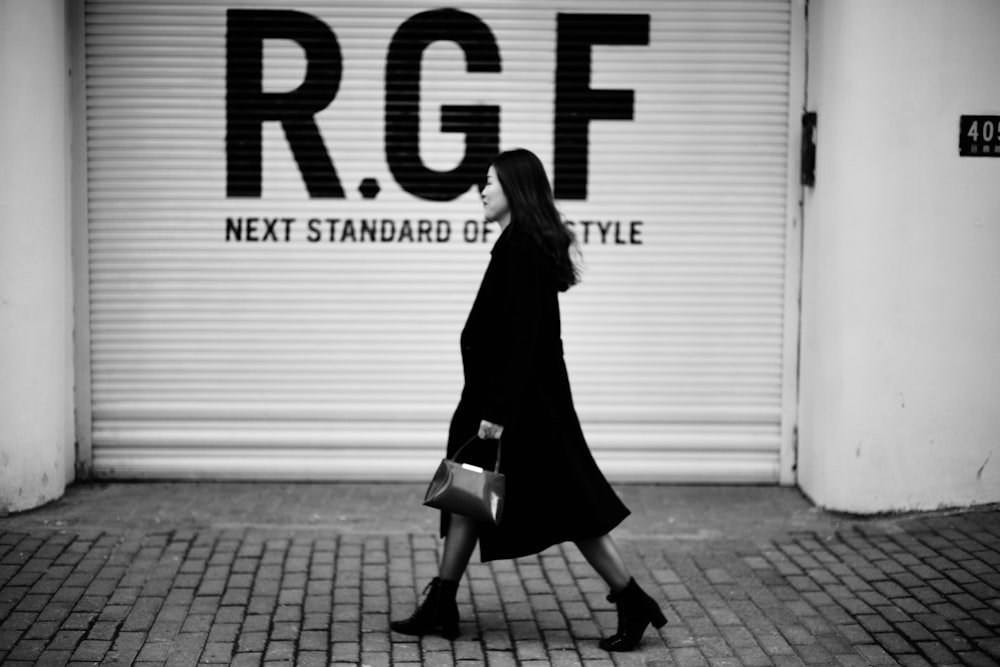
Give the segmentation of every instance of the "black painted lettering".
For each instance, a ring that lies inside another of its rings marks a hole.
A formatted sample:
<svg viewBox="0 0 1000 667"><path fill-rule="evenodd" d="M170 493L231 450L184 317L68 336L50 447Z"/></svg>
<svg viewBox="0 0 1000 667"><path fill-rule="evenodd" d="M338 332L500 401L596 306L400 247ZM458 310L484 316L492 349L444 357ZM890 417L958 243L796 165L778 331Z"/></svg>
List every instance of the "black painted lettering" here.
<svg viewBox="0 0 1000 667"><path fill-rule="evenodd" d="M246 225L246 240L250 242L258 242L261 240L258 235L258 224L261 220L256 217L250 217L245 219Z"/></svg>
<svg viewBox="0 0 1000 667"><path fill-rule="evenodd" d="M497 154L499 146L499 107L487 105L476 106L446 105L442 107L442 131L465 133L465 151L463 159L454 170L442 172L430 169L424 164L420 155L419 121L421 64L424 50L435 41L453 41L465 51L467 72L501 72L501 62L496 40L487 25L472 14L453 9L438 9L417 14L403 23L392 38L387 57L385 80L385 141L388 165L397 183L406 191L418 197L433 201L449 201L461 196L472 186L479 183L490 159Z"/></svg>
<svg viewBox="0 0 1000 667"><path fill-rule="evenodd" d="M422 219L418 221L417 238L418 242L431 242L433 227L432 221L426 219Z"/></svg>
<svg viewBox="0 0 1000 667"><path fill-rule="evenodd" d="M463 235L464 241L468 243L475 242L478 238L479 226L479 222L475 220L467 220L464 224Z"/></svg>
<svg viewBox="0 0 1000 667"><path fill-rule="evenodd" d="M342 230L340 241L342 242L348 240L348 239L353 242L357 240L355 225L353 219L345 219Z"/></svg>
<svg viewBox="0 0 1000 667"><path fill-rule="evenodd" d="M451 232L451 225L449 220L437 220L436 237L436 241L440 243L448 242L450 240Z"/></svg>
<svg viewBox="0 0 1000 667"><path fill-rule="evenodd" d="M397 241L401 242L405 240L414 241L414 234L411 222L407 219L401 224Z"/></svg>
<svg viewBox="0 0 1000 667"><path fill-rule="evenodd" d="M265 121L280 121L311 198L344 198L344 193L314 118L315 114L327 107L338 92L342 73L342 57L336 37L326 24L312 15L291 10L229 9L227 13L226 56L226 127L227 197L260 197L262 186L262 126ZM306 72L303 82L292 92L268 93L263 92L263 44L266 39L282 39L294 41L305 50Z"/></svg>
<svg viewBox="0 0 1000 667"><path fill-rule="evenodd" d="M632 221L630 224L630 243L634 245L642 245L641 232L642 221Z"/></svg>
<svg viewBox="0 0 1000 667"><path fill-rule="evenodd" d="M380 240L383 242L391 241L395 237L396 229L395 221L391 219L384 219L381 221L380 234Z"/></svg>
<svg viewBox="0 0 1000 667"><path fill-rule="evenodd" d="M601 234L601 243L606 245L607 241L607 236L612 226L612 222L603 223L599 221L596 223Z"/></svg>
<svg viewBox="0 0 1000 667"><path fill-rule="evenodd" d="M271 219L263 218L263 222L265 226L264 232L261 241L269 241L267 240L277 241L278 239L276 230L276 226L278 222L278 218Z"/></svg>
<svg viewBox="0 0 1000 667"><path fill-rule="evenodd" d="M322 220L314 218L308 221L307 226L308 232L307 237L307 241L311 243L319 242L322 234L320 228Z"/></svg>
<svg viewBox="0 0 1000 667"><path fill-rule="evenodd" d="M226 230L226 241L228 242L232 240L237 242L242 240L243 222L243 218L237 218L227 217Z"/></svg>
<svg viewBox="0 0 1000 667"><path fill-rule="evenodd" d="M616 245L624 245L628 243L622 236L622 223L619 221L615 221L615 232L614 236Z"/></svg>
<svg viewBox="0 0 1000 667"><path fill-rule="evenodd" d="M361 228L360 237L363 242L367 238L371 242L376 242L378 227L378 220L374 219L361 219Z"/></svg>
<svg viewBox="0 0 1000 667"><path fill-rule="evenodd" d="M588 190L589 124L591 120L631 120L634 115L634 92L630 90L595 90L590 88L592 61L591 45L648 45L650 18L648 14L571 14L559 13L557 17L556 89L555 98L555 133L553 187L555 197L563 199L586 199Z"/></svg>

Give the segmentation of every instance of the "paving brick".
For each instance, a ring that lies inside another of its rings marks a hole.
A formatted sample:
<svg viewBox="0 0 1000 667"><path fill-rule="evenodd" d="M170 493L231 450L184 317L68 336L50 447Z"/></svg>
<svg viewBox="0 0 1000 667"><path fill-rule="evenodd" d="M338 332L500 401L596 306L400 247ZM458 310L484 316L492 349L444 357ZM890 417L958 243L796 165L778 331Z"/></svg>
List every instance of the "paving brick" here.
<svg viewBox="0 0 1000 667"><path fill-rule="evenodd" d="M210 642L207 642L199 659L199 663L229 664L233 654L233 643L229 642Z"/></svg>
<svg viewBox="0 0 1000 667"><path fill-rule="evenodd" d="M21 639L9 650L4 662L9 662L23 661L32 662L38 660L40 655L46 647L47 641L43 639L38 639L34 640L28 639Z"/></svg>
<svg viewBox="0 0 1000 667"><path fill-rule="evenodd" d="M37 614L26 612L13 612L8 614L7 618L0 624L0 630L5 631L25 631L29 629L37 619Z"/></svg>
<svg viewBox="0 0 1000 667"><path fill-rule="evenodd" d="M966 665L972 667L995 667L997 663L995 658L982 652L974 651L959 652L958 657L962 665Z"/></svg>
<svg viewBox="0 0 1000 667"><path fill-rule="evenodd" d="M759 645L766 653L772 657L782 655L790 655L795 654L792 645L785 638L776 633L770 633L756 634L755 637Z"/></svg>
<svg viewBox="0 0 1000 667"><path fill-rule="evenodd" d="M181 632L183 625L183 621L179 620L175 621L158 619L147 633L148 640L152 642L157 641L171 641L175 636Z"/></svg>
<svg viewBox="0 0 1000 667"><path fill-rule="evenodd" d="M323 651L300 651L296 658L296 667L326 667L327 663L326 653Z"/></svg>
<svg viewBox="0 0 1000 667"><path fill-rule="evenodd" d="M145 640L145 634L133 632L121 632L115 639L105 659L108 664L129 664L134 661L144 644Z"/></svg>
<svg viewBox="0 0 1000 667"><path fill-rule="evenodd" d="M48 667L61 667L68 664L71 659L72 652L63 650L45 649L38 657L36 664Z"/></svg>
<svg viewBox="0 0 1000 667"><path fill-rule="evenodd" d="M53 636L59 628L59 623L52 621L39 621L37 620L29 626L23 636L26 639L47 639Z"/></svg>
<svg viewBox="0 0 1000 667"><path fill-rule="evenodd" d="M891 632L892 628L881 616L870 614L864 614L856 617L856 621L867 631L871 633L878 633Z"/></svg>
<svg viewBox="0 0 1000 667"><path fill-rule="evenodd" d="M817 638L817 642L828 652L833 655L848 654L852 652L853 648L853 644L845 637L839 634L832 633L822 635Z"/></svg>
<svg viewBox="0 0 1000 667"><path fill-rule="evenodd" d="M360 644L357 642L334 641L331 645L331 660L338 662L343 662L357 664L360 658Z"/></svg>
<svg viewBox="0 0 1000 667"><path fill-rule="evenodd" d="M167 667L196 664L205 644L206 634L195 632L181 632L172 643L171 650L166 663Z"/></svg>
<svg viewBox="0 0 1000 667"><path fill-rule="evenodd" d="M895 664L895 660L880 646L867 644L863 644L855 647L858 653L862 655L869 665L891 665Z"/></svg>
<svg viewBox="0 0 1000 667"><path fill-rule="evenodd" d="M957 658L948 648L944 643L936 641L930 642L917 642L917 646L920 652L926 656L932 664L938 665L951 664L957 663Z"/></svg>
<svg viewBox="0 0 1000 667"><path fill-rule="evenodd" d="M258 667L263 664L263 655L259 652L250 652L248 653L238 653L234 655L231 663L231 667Z"/></svg>
<svg viewBox="0 0 1000 667"><path fill-rule="evenodd" d="M114 638L118 631L120 626L120 621L103 621L99 620L92 624L87 634L87 639L98 640L110 640Z"/></svg>
<svg viewBox="0 0 1000 667"><path fill-rule="evenodd" d="M103 660L111 646L111 642L106 640L83 640L76 648L71 657L72 661L95 661L99 662Z"/></svg>
<svg viewBox="0 0 1000 667"><path fill-rule="evenodd" d="M172 644L168 642L152 642L144 644L136 657L136 662L152 662L163 663L168 659L172 648Z"/></svg>
<svg viewBox="0 0 1000 667"><path fill-rule="evenodd" d="M266 631L246 631L237 636L236 647L236 652L264 652L268 639L268 635Z"/></svg>
<svg viewBox="0 0 1000 667"><path fill-rule="evenodd" d="M757 646L736 646L734 650L741 663L748 667L769 667L772 663L771 659L766 653Z"/></svg>
<svg viewBox="0 0 1000 667"><path fill-rule="evenodd" d="M924 657L917 654L904 654L893 656L899 664L905 667L931 667L931 664Z"/></svg>
<svg viewBox="0 0 1000 667"><path fill-rule="evenodd" d="M211 643L231 643L235 641L239 631L239 624L213 624L209 631L207 641Z"/></svg>
<svg viewBox="0 0 1000 667"><path fill-rule="evenodd" d="M959 631L966 637L973 639L993 637L997 635L996 629L991 629L986 627L978 621L973 619L955 621L954 626Z"/></svg>

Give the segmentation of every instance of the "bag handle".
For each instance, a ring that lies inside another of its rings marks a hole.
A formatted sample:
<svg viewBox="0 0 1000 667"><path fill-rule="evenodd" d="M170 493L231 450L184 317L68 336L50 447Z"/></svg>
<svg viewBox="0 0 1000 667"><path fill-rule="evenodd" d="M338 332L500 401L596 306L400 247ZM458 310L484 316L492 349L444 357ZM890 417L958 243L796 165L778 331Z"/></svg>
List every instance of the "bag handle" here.
<svg viewBox="0 0 1000 667"><path fill-rule="evenodd" d="M456 460L463 449L475 440L479 439L478 434L473 436L458 448L452 458L452 460ZM498 439L497 455L494 468L494 472L499 472L501 457L501 439Z"/></svg>

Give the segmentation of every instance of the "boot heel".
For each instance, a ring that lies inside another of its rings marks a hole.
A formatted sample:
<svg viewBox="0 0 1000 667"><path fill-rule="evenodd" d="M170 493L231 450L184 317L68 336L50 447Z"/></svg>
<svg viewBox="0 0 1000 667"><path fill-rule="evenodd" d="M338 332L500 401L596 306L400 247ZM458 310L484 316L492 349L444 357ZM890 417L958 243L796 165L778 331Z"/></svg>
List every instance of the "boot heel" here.
<svg viewBox="0 0 1000 667"><path fill-rule="evenodd" d="M655 628L659 629L665 626L668 621L662 611L654 604L651 610L653 612L650 618L652 624Z"/></svg>
<svg viewBox="0 0 1000 667"><path fill-rule="evenodd" d="M453 622L443 623L441 629L440 633L443 638L450 640L456 639L459 635L459 626L458 621L456 618Z"/></svg>

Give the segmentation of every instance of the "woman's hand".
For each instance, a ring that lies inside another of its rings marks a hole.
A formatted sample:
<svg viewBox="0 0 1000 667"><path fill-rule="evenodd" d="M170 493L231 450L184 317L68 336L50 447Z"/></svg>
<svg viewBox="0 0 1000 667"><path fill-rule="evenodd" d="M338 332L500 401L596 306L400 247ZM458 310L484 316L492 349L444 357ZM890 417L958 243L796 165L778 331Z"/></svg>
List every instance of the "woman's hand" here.
<svg viewBox="0 0 1000 667"><path fill-rule="evenodd" d="M482 420L479 427L478 436L481 439L488 440L492 439L497 440L501 438L504 428L502 425L495 424L486 420Z"/></svg>

